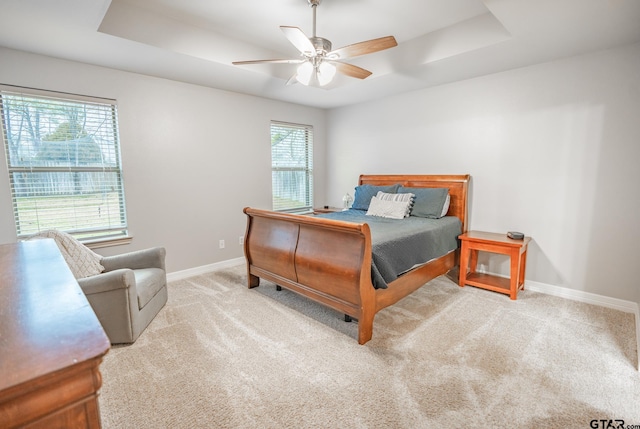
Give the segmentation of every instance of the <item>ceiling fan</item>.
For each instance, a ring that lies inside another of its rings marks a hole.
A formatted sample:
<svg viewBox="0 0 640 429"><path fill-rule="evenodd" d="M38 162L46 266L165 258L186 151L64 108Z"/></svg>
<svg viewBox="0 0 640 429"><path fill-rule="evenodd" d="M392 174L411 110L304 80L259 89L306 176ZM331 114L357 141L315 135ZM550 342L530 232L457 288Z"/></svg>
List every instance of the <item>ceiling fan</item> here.
<svg viewBox="0 0 640 429"><path fill-rule="evenodd" d="M241 61L235 61L231 64L239 65L273 63L288 64L299 64L296 73L287 81L287 85L299 82L305 85L316 86L324 86L331 82L337 72L344 75L360 79L365 79L373 73L361 67L346 63L341 60L380 51L397 46L397 42L393 36L388 36L357 43L333 50L331 42L327 39L316 36L316 9L322 0L307 0L313 11L313 36L309 38L298 27L284 26L280 27L286 37L296 48L300 53L300 58L294 59L276 59Z"/></svg>

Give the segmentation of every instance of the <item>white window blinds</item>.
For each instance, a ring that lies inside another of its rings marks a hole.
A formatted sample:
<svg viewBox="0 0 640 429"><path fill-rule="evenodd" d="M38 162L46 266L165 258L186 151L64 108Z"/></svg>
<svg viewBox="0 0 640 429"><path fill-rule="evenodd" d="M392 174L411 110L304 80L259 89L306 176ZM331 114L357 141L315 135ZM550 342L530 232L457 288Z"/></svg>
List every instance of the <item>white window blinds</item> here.
<svg viewBox="0 0 640 429"><path fill-rule="evenodd" d="M280 211L299 212L311 210L313 201L313 127L306 125L301 125L276 122L271 122L272 185L273 210Z"/></svg>
<svg viewBox="0 0 640 429"><path fill-rule="evenodd" d="M47 229L56 229L68 232L80 239L95 239L127 236L127 226L119 144L116 103L112 100L97 99L4 86L0 86L1 124L9 176L16 228L18 237L23 237Z"/></svg>

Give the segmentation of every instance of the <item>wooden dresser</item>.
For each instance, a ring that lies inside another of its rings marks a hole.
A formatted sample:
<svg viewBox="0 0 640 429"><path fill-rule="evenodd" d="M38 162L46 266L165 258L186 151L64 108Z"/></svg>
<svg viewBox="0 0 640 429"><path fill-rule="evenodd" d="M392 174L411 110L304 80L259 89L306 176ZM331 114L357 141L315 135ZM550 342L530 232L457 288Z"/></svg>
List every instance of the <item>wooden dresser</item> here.
<svg viewBox="0 0 640 429"><path fill-rule="evenodd" d="M97 396L101 383L99 366L110 345L107 337L87 300L66 264L53 240L48 239L0 245L0 428L26 427L31 428L100 428L100 421Z"/></svg>

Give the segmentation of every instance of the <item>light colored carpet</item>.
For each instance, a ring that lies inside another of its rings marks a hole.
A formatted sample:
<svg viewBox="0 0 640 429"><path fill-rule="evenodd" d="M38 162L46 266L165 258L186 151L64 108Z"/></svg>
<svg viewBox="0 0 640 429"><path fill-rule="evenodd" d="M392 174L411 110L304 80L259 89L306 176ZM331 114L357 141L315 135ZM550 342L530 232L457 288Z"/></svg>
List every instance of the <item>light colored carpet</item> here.
<svg viewBox="0 0 640 429"><path fill-rule="evenodd" d="M395 305L380 312L375 318L373 340L362 346L356 342L356 323L344 323L341 315L286 290L277 293L273 284L263 281L259 288L248 290L244 265L169 284L169 302L134 345L111 348L101 367L104 382L99 401L104 428L315 428L338 427L363 428L588 428L592 419L622 419L628 424L640 424L640 374L636 369L634 315L524 290L514 302L504 295L469 287L461 288L443 275Z"/></svg>

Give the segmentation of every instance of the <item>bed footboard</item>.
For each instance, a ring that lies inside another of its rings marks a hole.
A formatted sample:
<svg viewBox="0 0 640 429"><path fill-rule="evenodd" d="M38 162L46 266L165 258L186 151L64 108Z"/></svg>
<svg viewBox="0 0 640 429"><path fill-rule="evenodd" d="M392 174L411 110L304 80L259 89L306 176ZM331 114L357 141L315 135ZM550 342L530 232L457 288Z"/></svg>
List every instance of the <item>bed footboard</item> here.
<svg viewBox="0 0 640 429"><path fill-rule="evenodd" d="M345 222L311 216L287 214L249 208L245 208L244 212L247 216L247 227L244 247L247 263L248 287L259 286L259 279L263 278L294 291L357 319L359 324L359 342L363 343L371 339L373 319L375 312L375 291L371 282L371 238L368 225Z"/></svg>

